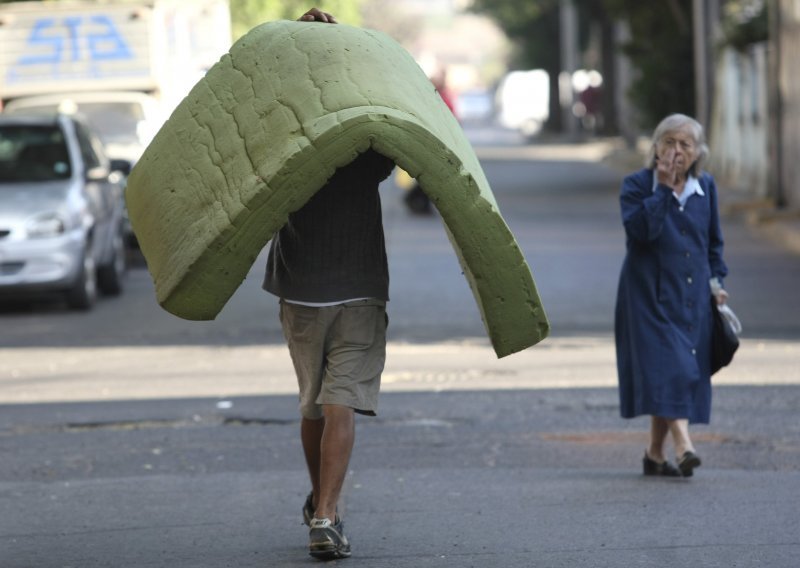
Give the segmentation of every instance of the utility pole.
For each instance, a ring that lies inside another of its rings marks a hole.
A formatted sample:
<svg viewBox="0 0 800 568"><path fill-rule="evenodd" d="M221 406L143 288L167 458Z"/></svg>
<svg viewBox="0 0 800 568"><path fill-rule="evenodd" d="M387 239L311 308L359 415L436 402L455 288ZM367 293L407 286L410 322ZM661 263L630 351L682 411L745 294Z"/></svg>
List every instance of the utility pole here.
<svg viewBox="0 0 800 568"><path fill-rule="evenodd" d="M719 17L719 0L693 0L693 37L694 59L695 95L695 117L707 131L710 127L714 89L714 73L712 44L716 40Z"/></svg>
<svg viewBox="0 0 800 568"><path fill-rule="evenodd" d="M619 21L614 23L614 36L615 54L614 59L615 75L614 89L612 94L620 133L629 148L635 148L638 134L637 124L634 108L628 98L628 94L633 78L633 70L629 60L620 47L630 40L630 33L629 24L625 21Z"/></svg>
<svg viewBox="0 0 800 568"><path fill-rule="evenodd" d="M769 145L768 151L769 161L769 168L768 191L778 208L782 208L787 205L784 172L785 172L784 157L783 99L781 85L781 73L784 58L782 37L781 14L782 6L777 1L774 7L768 11L768 34L771 54L768 61L769 127L772 135L768 137Z"/></svg>
<svg viewBox="0 0 800 568"><path fill-rule="evenodd" d="M560 11L559 15L560 29L561 71L558 78L559 88L559 100L561 107L564 130L570 138L576 138L578 129L577 120L573 113L574 95L572 84L572 77L577 68L578 52L578 44L577 13L573 0L560 0Z"/></svg>

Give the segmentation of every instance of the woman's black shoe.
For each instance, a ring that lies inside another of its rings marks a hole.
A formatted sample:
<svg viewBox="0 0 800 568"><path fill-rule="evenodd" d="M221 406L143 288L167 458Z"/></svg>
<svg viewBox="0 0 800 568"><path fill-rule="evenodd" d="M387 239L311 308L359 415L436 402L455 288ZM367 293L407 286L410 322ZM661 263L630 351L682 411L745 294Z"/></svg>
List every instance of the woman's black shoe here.
<svg viewBox="0 0 800 568"><path fill-rule="evenodd" d="M693 476L693 470L701 465L702 461L694 452L686 451L681 457L678 463L679 470L684 477L689 477Z"/></svg>
<svg viewBox="0 0 800 568"><path fill-rule="evenodd" d="M656 476L677 477L681 477L681 471L670 463L668 460L661 463L657 462L649 457L646 451L643 460L643 472L645 476Z"/></svg>

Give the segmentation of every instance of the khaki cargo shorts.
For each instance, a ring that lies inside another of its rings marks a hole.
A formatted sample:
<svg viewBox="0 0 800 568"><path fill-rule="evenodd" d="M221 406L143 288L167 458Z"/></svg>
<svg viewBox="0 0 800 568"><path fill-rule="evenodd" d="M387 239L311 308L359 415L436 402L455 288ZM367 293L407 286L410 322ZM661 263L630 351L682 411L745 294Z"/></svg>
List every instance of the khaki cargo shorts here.
<svg viewBox="0 0 800 568"><path fill-rule="evenodd" d="M322 418L322 405L331 404L349 407L362 414L376 415L381 376L385 362L387 317L385 302L381 300L367 299L332 306L312 307L280 301L280 318L298 380L301 416L310 419Z"/></svg>

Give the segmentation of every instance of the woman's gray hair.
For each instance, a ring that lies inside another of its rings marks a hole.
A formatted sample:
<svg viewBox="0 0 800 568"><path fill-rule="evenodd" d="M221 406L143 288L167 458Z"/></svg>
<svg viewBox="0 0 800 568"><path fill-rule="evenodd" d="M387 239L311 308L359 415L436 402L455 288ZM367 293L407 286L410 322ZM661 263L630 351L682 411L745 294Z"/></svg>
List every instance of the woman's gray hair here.
<svg viewBox="0 0 800 568"><path fill-rule="evenodd" d="M668 116L661 121L655 129L652 137L651 144L645 163L645 166L650 169L655 168L656 164L657 144L667 135L673 132L680 131L687 127L691 133L697 146L698 156L694 163L689 168L688 173L694 177L698 177L709 155L709 148L705 140L704 131L702 125L694 119L686 115L677 113Z"/></svg>

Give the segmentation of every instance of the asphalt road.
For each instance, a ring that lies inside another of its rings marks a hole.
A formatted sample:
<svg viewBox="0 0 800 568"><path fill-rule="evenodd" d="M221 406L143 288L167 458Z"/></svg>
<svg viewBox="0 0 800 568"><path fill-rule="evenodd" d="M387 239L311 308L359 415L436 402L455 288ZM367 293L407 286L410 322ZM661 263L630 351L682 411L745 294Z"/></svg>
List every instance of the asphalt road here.
<svg viewBox="0 0 800 568"><path fill-rule="evenodd" d="M640 477L647 421L618 419L612 337L613 298L624 246L616 198L622 172L597 161L604 147L590 144L523 147L493 131L473 131L477 144L492 142L480 155L502 212L528 258L553 327L553 336L534 348L497 362L487 343L475 305L438 217L410 217L391 181L382 188L391 275L390 346L379 418L358 420L357 443L342 505L355 553L347 564L365 566L796 566L800 548L796 527L800 505L800 307L796 298L800 258L778 248L736 218L724 218L731 301L746 330L735 364L717 375L712 425L693 430L705 463L693 480L662 483ZM275 300L260 290L263 257L215 322L185 322L162 311L155 303L149 275L141 265L132 268L122 297L104 299L90 313L75 313L53 303L0 305L0 568L67 566L288 566L309 564L299 512L307 485L298 439L293 377L278 324Z"/></svg>

